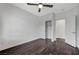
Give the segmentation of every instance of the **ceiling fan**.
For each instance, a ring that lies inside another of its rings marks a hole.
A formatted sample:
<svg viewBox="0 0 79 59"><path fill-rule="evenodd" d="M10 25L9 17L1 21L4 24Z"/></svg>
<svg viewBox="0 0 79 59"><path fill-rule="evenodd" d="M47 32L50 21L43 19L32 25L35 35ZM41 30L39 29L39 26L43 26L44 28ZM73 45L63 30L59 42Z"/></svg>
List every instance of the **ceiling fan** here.
<svg viewBox="0 0 79 59"><path fill-rule="evenodd" d="M41 12L42 7L47 7L52 8L54 6L52 5L40 3L27 3L27 5L29 5L38 6L39 10L38 8L38 12Z"/></svg>

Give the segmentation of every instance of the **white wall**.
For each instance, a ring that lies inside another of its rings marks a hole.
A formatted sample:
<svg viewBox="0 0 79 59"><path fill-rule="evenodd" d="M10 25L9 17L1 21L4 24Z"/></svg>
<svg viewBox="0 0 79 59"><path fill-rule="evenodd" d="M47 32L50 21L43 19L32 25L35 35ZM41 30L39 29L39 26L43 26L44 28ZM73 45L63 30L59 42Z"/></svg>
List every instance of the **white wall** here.
<svg viewBox="0 0 79 59"><path fill-rule="evenodd" d="M77 37L76 35L77 39L77 46L79 49L79 4L77 7L77 12L76 21L77 25L76 23L77 27L76 25L77 33Z"/></svg>
<svg viewBox="0 0 79 59"><path fill-rule="evenodd" d="M75 26L75 22L73 22L75 20L75 17L77 15L77 7L73 8L73 9L61 13L56 15L56 19L62 19L62 18L65 18L66 21L65 21L65 26L66 26L65 31L67 31L65 32L66 34L65 35L66 35L66 38L65 41L66 41L66 43L67 43L73 46L77 45L75 44L75 40L76 40L76 33L74 35L70 35L71 33L74 32L76 28L73 27ZM71 30L71 28L75 28ZM73 36L75 37L74 39ZM72 24L74 24L74 26ZM71 32L71 31L73 31ZM73 38L73 39L72 38Z"/></svg>
<svg viewBox="0 0 79 59"><path fill-rule="evenodd" d="M77 43L77 47L79 48L79 5L76 7L70 10L65 12L62 12L62 13L56 15L56 19L61 19L61 18L65 18L66 19L66 23L69 23L69 21L71 22L71 18L73 20L75 19L76 22L75 25L77 26L75 28L74 30L77 32L75 33L75 40L72 39L70 40L68 39L66 40L66 42L74 46L76 46ZM68 35L68 32L66 31L66 35ZM70 27L71 28L72 26ZM68 25L68 24L67 24ZM67 30L67 29L66 29ZM76 41L77 41L77 42Z"/></svg>
<svg viewBox="0 0 79 59"><path fill-rule="evenodd" d="M1 34L2 36L0 40L1 43L0 44L1 45L0 50L1 50L15 46L19 44L21 44L32 40L36 39L40 37L38 33L39 31L40 21L39 21L37 16L34 15L24 11L25 10L22 10L16 7L9 4L5 4L5 9L4 7L0 14L0 18L2 19L0 19L2 22L0 23L2 23L0 27L2 29Z"/></svg>
<svg viewBox="0 0 79 59"><path fill-rule="evenodd" d="M60 20L56 20L56 38L64 38L65 40L65 19L58 19Z"/></svg>
<svg viewBox="0 0 79 59"><path fill-rule="evenodd" d="M77 26L76 27L77 27L77 32L75 33L75 39L67 39L68 37L67 36L69 36L69 34L71 32L67 31L68 28L65 29L66 32L65 32L66 34L65 34L66 36L65 37L67 38L65 39L66 43L69 43L70 45L72 45L72 46L76 46L76 41L75 40L77 39L77 46L79 47L79 6L75 7L70 10L67 11L64 11L62 13L56 14L55 19L62 19L65 18L66 21L65 22L66 23L66 27L67 27L72 24L67 24L67 23L69 23L69 21L71 21L71 19L75 20L75 17L77 16ZM40 25L40 37L44 38L44 35L45 35L45 29L44 26L46 25L44 24L46 20L52 20L54 18L52 17L53 16L52 13L41 17L41 25ZM76 31L76 28L75 28L75 31ZM76 24L75 25L76 25ZM73 27L73 26L72 26ZM69 33L68 32L69 32Z"/></svg>
<svg viewBox="0 0 79 59"><path fill-rule="evenodd" d="M68 10L68 11L64 11L58 14L56 14L56 16L55 15L53 15L53 13L43 16L39 18L41 19L41 25L40 25L40 37L42 37L42 38L46 38L44 37L45 36L45 24L44 24L46 20L53 20L54 18L58 20L58 19L65 19L66 21L65 21L65 27L66 27L65 32L66 33L65 36L66 38L65 41L66 41L66 43L70 44L70 45L72 45L72 46L76 46L75 40L76 40L76 33L74 34L74 38L73 39L71 39L72 38L72 36L70 36L71 31L69 31L71 29L69 27L73 22L71 23L71 20L75 20L75 16L77 15L77 7L72 8L71 10ZM54 21L52 21L52 29L54 29L51 31L51 33L54 33L51 36L52 37L52 40L55 40L54 36L55 37L55 27L54 26L57 25L55 24L55 20ZM74 32L74 30L72 30L72 32ZM76 30L76 28L74 28ZM73 26L70 26L73 27ZM53 17L55 17L53 18ZM69 22L70 21L70 23ZM71 23L71 24L70 24ZM75 24L75 23L74 23ZM71 37L71 38L70 37ZM70 39L69 38L70 38Z"/></svg>
<svg viewBox="0 0 79 59"><path fill-rule="evenodd" d="M53 25L54 25L54 21L52 20L54 20L54 16L53 13L50 13L50 14L43 16L39 17L41 23L39 24L41 24L39 28L40 28L40 32L39 30L40 34L40 36L41 38L45 38L45 21L51 20L52 22L52 26L51 31L52 29L51 33L51 36L50 36L53 42L54 41L53 37L54 39L54 33L55 35L54 30L55 29Z"/></svg>
<svg viewBox="0 0 79 59"><path fill-rule="evenodd" d="M45 22L48 20L52 20L52 14L47 14L49 15L41 16L39 17L41 24L40 22L40 26L39 29L40 27L40 31L39 34L40 32L40 37L43 38L45 38Z"/></svg>

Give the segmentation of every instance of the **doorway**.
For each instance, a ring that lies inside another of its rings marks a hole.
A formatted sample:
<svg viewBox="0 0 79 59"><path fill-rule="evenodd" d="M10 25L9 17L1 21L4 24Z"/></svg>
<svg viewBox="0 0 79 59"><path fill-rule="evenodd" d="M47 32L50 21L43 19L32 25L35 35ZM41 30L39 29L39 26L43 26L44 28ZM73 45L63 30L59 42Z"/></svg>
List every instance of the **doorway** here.
<svg viewBox="0 0 79 59"><path fill-rule="evenodd" d="M61 38L65 39L65 19L58 19L60 20L56 20L56 32L55 37L57 38Z"/></svg>
<svg viewBox="0 0 79 59"><path fill-rule="evenodd" d="M51 31L52 27L51 29L52 25L52 21L48 20L50 21L46 21L45 24L45 38L51 39Z"/></svg>

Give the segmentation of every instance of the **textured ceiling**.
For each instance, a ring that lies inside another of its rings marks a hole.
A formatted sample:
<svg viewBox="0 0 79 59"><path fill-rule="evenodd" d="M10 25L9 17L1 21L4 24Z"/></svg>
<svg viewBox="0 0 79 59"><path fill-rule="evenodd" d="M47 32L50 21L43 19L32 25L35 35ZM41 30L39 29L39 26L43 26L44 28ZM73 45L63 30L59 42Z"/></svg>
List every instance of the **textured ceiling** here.
<svg viewBox="0 0 79 59"><path fill-rule="evenodd" d="M28 5L25 3L12 3L12 5L16 6L29 12L35 15L39 16L43 16L49 13L53 12L57 14L58 13L60 13L71 9L77 6L79 4L75 3L50 3L55 6L52 8L43 7L40 13L38 11L38 7L36 6L32 6Z"/></svg>

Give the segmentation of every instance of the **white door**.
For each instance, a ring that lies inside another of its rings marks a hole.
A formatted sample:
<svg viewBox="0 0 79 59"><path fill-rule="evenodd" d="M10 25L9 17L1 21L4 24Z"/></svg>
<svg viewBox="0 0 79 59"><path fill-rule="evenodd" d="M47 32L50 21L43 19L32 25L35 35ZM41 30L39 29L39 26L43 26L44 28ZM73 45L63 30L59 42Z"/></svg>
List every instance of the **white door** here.
<svg viewBox="0 0 79 59"><path fill-rule="evenodd" d="M67 43L75 47L75 43L76 33L76 21L75 16L68 16L66 19L66 43Z"/></svg>

